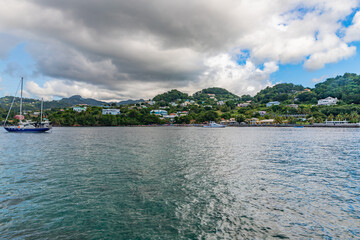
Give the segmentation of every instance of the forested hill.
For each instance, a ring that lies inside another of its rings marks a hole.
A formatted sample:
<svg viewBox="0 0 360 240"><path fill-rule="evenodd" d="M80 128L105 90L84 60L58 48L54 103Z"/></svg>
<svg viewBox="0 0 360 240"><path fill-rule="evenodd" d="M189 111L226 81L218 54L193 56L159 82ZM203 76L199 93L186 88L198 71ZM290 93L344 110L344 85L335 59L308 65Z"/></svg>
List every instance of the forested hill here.
<svg viewBox="0 0 360 240"><path fill-rule="evenodd" d="M304 90L304 87L300 85L295 85L291 83L281 83L283 84L278 84L274 86L266 88L257 93L254 97L254 101L261 103L266 103L270 101L281 101L279 102L285 101L291 99L293 95Z"/></svg>
<svg viewBox="0 0 360 240"><path fill-rule="evenodd" d="M330 78L323 82L315 85L315 88L311 89L306 89L300 85L295 85L291 83L286 83L278 84L274 86L265 88L256 94L253 98L254 102L262 103L266 103L270 101L305 103L308 104L316 104L318 99L322 99L328 97L335 97L347 104L360 104L360 75L352 73L345 73L344 75L335 77L336 78Z"/></svg>
<svg viewBox="0 0 360 240"><path fill-rule="evenodd" d="M323 82L316 84L314 89L305 89L303 86L290 83L283 83L268 87L260 91L253 97L246 95L240 97L232 93L225 89L216 87L207 88L197 92L192 96L174 89L165 93L156 96L152 99L157 102L168 102L177 101L194 100L199 103L209 104L213 104L219 101L227 101L231 100L237 103L251 100L255 103L263 104L272 101L278 101L284 104L296 103L299 104L316 104L318 100L328 97L337 97L342 102L346 104L360 104L360 75L352 73L345 73L344 75L330 78ZM79 94L71 97L58 100L44 102L44 107L48 109L51 108L65 108L81 104L86 104L90 106L98 106L109 105L109 103L104 102L89 98L82 98ZM38 110L40 107L40 101L36 99L23 98L24 105L24 109L29 110ZM13 97L7 96L0 98L0 108L9 109ZM118 105L134 104L144 101L142 99L138 100L130 100L114 103ZM14 107L18 107L20 98L16 98Z"/></svg>
<svg viewBox="0 0 360 240"><path fill-rule="evenodd" d="M215 94L216 99L219 100L228 100L239 99L240 97L234 94L223 88L213 87L211 88L207 88L197 92L193 95L194 99L199 100L204 100L209 97L209 94Z"/></svg>
<svg viewBox="0 0 360 240"><path fill-rule="evenodd" d="M83 98L79 95L75 95L73 96L68 98L64 98L59 101L60 102L71 105L71 106L79 104L85 104L93 106L100 106L108 103L100 101L90 98Z"/></svg>
<svg viewBox="0 0 360 240"><path fill-rule="evenodd" d="M105 105L108 103L89 98L83 98L78 95L73 96L68 98L64 98L60 100L46 101L44 101L44 108L64 108L74 106L80 104L86 104L92 106L100 106ZM40 109L40 100L37 99L25 98L23 100L24 109L27 110L36 110ZM0 107L7 109L9 109L12 101L14 97L7 96L5 97L0 98ZM19 106L20 98L16 97L14 103L14 107L18 107Z"/></svg>
<svg viewBox="0 0 360 240"><path fill-rule="evenodd" d="M178 99L183 100L188 99L190 98L188 94L184 93L181 92L175 89L172 90L165 93L161 94L158 95L153 98L154 101L161 101L170 102L174 101Z"/></svg>
<svg viewBox="0 0 360 240"><path fill-rule="evenodd" d="M316 84L314 91L317 95L318 98L325 98L329 96L338 98L349 104L351 103L360 104L360 75L352 73L346 73L342 76L338 76L334 78L329 78L324 82Z"/></svg>

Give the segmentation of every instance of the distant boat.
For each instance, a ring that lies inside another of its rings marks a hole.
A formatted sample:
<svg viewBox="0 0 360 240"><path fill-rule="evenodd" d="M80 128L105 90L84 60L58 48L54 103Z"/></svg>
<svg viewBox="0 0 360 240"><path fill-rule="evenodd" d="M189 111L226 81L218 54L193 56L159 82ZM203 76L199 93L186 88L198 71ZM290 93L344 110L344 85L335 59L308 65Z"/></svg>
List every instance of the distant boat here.
<svg viewBox="0 0 360 240"><path fill-rule="evenodd" d="M218 124L213 121L209 121L211 122L207 125L202 126L205 128L223 128L227 127L224 125Z"/></svg>
<svg viewBox="0 0 360 240"><path fill-rule="evenodd" d="M18 125L14 125L10 126L11 125L6 125L10 112L14 102L16 96L14 96L14 97L7 115L6 119L4 123L4 129L9 132L28 132L39 133L49 131L52 127L50 124L49 120L44 121L43 116L43 99L41 102L41 108L40 121L38 122L31 122L27 120L23 121L24 120L24 116L22 114L22 105L23 85L23 78L21 78L21 87L20 108L20 113L18 116L19 121Z"/></svg>
<svg viewBox="0 0 360 240"><path fill-rule="evenodd" d="M304 128L304 126L294 126L294 128Z"/></svg>

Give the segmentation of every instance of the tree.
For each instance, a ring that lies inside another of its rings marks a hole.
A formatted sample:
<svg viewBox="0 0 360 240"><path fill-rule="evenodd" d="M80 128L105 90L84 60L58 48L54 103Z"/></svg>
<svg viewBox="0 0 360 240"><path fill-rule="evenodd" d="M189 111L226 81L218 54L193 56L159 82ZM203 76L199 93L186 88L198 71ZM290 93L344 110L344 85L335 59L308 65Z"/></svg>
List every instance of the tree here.
<svg viewBox="0 0 360 240"><path fill-rule="evenodd" d="M276 116L274 119L274 123L277 124L282 124L283 122L282 118L280 116Z"/></svg>
<svg viewBox="0 0 360 240"><path fill-rule="evenodd" d="M246 117L245 119L245 116L242 114L236 116L236 121L240 123L245 121Z"/></svg>

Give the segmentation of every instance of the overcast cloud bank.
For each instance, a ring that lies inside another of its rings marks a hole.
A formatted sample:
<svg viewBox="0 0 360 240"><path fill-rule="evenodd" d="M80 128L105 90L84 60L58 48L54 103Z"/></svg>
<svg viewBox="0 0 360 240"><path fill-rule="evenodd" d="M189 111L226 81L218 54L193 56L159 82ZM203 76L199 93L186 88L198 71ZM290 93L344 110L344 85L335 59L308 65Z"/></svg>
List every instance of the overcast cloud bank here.
<svg viewBox="0 0 360 240"><path fill-rule="evenodd" d="M253 94L270 84L270 75L278 70L279 64L302 64L307 70L312 71L322 68L325 64L334 63L352 56L356 53L356 47L351 44L360 40L360 12L354 13L360 6L360 0L277 0L273 1L263 0L222 0L174 1L156 0L152 1L86 0L1 0L0 5L0 57L4 58L17 42L27 42L27 49L36 62L36 70L49 79L42 87L30 80L26 87L31 94L49 99L54 96L67 97L75 94L105 100L136 98L149 98L161 92L175 88L191 93L205 87L215 86L224 87L237 94ZM353 15L348 27L343 22Z"/></svg>

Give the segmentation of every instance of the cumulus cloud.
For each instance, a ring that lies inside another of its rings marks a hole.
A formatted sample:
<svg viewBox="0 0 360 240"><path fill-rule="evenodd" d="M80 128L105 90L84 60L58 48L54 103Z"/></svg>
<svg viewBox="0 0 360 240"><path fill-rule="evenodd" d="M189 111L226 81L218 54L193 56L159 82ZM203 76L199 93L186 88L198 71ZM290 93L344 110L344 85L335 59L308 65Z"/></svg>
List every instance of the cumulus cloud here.
<svg viewBox="0 0 360 240"><path fill-rule="evenodd" d="M360 41L360 11L358 11L354 16L353 21L352 19L352 24L351 26L347 28L345 38L344 38L346 42Z"/></svg>
<svg viewBox="0 0 360 240"><path fill-rule="evenodd" d="M80 94L81 88L93 90L93 97L104 99L124 97L154 96L158 91L173 88L183 89L189 92L196 91L198 87L222 86L237 93L254 93L269 84L270 74L278 70L278 64L304 64L305 69L314 70L321 68L326 64L333 63L352 56L357 49L348 42L359 40L359 12L354 17L352 25L347 29L340 23L360 5L358 0L256 0L209 0L190 1L140 0L135 1L117 0L61 0L1 0L0 5L0 32L28 43L28 50L37 62L37 70L50 79L49 85L39 86L31 85L33 94L41 94L41 89L46 89L56 95L56 89L65 88L67 93ZM234 56L244 51L248 52L244 60L240 65ZM345 32L344 36L339 36L338 31ZM67 87L73 85L77 92ZM91 94L84 90L83 94Z"/></svg>
<svg viewBox="0 0 360 240"><path fill-rule="evenodd" d="M200 80L196 85L198 89L208 86L212 86L221 87L228 89L232 89L233 92L239 95L246 94L255 94L258 90L270 85L271 85L269 80L270 74L277 71L279 66L274 62L265 62L262 70L249 60L244 64L240 66L230 55L226 54L223 54L210 58L204 64L209 68L201 75ZM193 88L196 86L192 86Z"/></svg>
<svg viewBox="0 0 360 240"><path fill-rule="evenodd" d="M312 82L317 83L324 81L327 77L328 79L328 75L324 75L318 78L314 78L313 77Z"/></svg>
<svg viewBox="0 0 360 240"><path fill-rule="evenodd" d="M161 86L161 83L142 82L122 84L122 89L118 88L110 89L106 87L92 84L84 82L68 80L64 79L52 79L47 81L41 86L37 83L33 81L26 82L26 88L28 92L42 98L46 100L51 100L55 97L61 97L59 98L69 97L75 95L80 95L85 98L91 98L100 99L109 102L121 100L126 100L132 97L141 92L142 94L138 98L150 99L154 97L154 94L161 93L168 90L171 86L165 85Z"/></svg>

